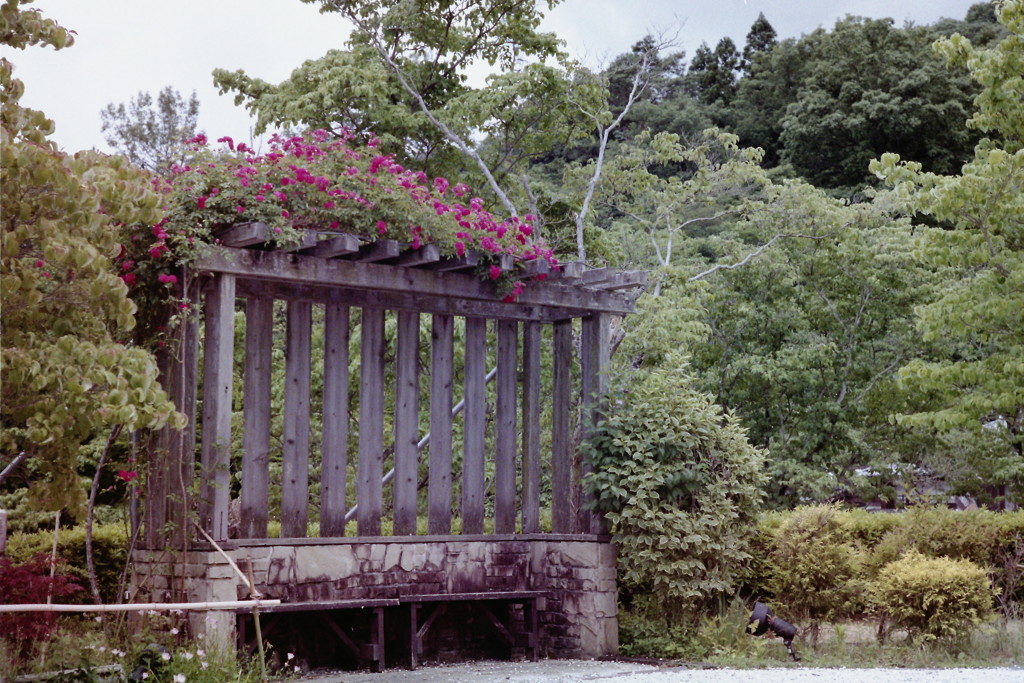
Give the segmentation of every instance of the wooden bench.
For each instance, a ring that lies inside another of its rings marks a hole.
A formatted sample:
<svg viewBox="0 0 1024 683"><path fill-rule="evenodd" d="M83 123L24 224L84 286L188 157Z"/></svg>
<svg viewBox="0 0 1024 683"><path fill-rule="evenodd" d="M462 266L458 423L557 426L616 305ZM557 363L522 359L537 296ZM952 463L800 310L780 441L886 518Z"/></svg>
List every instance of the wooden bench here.
<svg viewBox="0 0 1024 683"><path fill-rule="evenodd" d="M269 617L261 622L262 635L265 639L280 621L276 617L282 613L315 612L337 636L345 647L361 662L369 662L373 672L383 672L385 661L384 608L399 605L399 599L348 599L350 600L316 601L286 603L260 608L260 614ZM330 613L341 610L365 610L373 610L370 626L370 642L359 646L352 637L343 630ZM237 609L239 650L251 653L256 649L255 639L251 640L247 634L246 624L247 618L253 616L250 609Z"/></svg>
<svg viewBox="0 0 1024 683"><path fill-rule="evenodd" d="M496 591L492 592L438 594L403 595L399 597L400 602L409 606L410 667L415 669L419 658L423 653L423 644L427 633L437 618L446 612L448 604L458 602L470 603L483 613L500 638L511 648L516 646L516 635L525 636L525 647L531 661L538 661L538 651L539 631L537 599L548 595L543 591ZM496 602L505 605L522 604L524 611L524 633L512 633L511 624L507 625L487 606ZM420 623L420 608L426 608L426 618Z"/></svg>

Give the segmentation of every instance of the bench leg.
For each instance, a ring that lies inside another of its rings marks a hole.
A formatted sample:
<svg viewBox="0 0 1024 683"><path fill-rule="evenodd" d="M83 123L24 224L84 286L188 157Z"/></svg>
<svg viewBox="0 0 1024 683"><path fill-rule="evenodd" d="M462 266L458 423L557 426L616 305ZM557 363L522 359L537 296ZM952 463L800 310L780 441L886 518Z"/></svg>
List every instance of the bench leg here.
<svg viewBox="0 0 1024 683"><path fill-rule="evenodd" d="M530 660L534 662L538 661L539 622L538 618L537 601L535 597L524 601L524 626L527 631L527 646Z"/></svg>
<svg viewBox="0 0 1024 683"><path fill-rule="evenodd" d="M371 641L374 647L374 657L372 665L373 671L379 673L383 671L386 665L385 658L385 640L384 617L384 611L383 607L375 607L371 627Z"/></svg>
<svg viewBox="0 0 1024 683"><path fill-rule="evenodd" d="M417 665L417 648L419 644L418 631L418 603L409 603L409 612L410 616L409 629L410 669L416 669Z"/></svg>

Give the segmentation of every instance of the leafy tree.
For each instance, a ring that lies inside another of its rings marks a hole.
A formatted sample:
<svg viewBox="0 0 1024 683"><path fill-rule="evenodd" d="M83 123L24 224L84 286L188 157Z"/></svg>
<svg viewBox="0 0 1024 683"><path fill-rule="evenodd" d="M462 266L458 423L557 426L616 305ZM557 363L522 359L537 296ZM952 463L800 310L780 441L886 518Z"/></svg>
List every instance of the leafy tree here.
<svg viewBox="0 0 1024 683"><path fill-rule="evenodd" d="M2 144L0 148L3 228L0 240L0 292L3 307L0 404L0 451L7 462L16 457L30 458L40 477L29 492L37 503L51 509L80 506L85 498L76 476L80 443L119 424L129 428L161 426L175 415L158 382L154 358L145 350L121 344L134 323L135 307L111 262L119 253L119 226L138 223L151 224L157 221L159 196L150 190L148 178L124 160L86 151L69 158L47 138L54 124L41 113L18 105L24 85L12 76L13 65L3 58L0 62ZM19 0L7 0L0 9L0 37L5 45L18 48L41 43L59 49L72 44L70 33L37 11L21 9Z"/></svg>
<svg viewBox="0 0 1024 683"><path fill-rule="evenodd" d="M1024 93L1024 1L1013 0L1000 4L996 15L1010 34L992 49L978 49L959 34L939 43L938 50L956 65L965 66L984 88L976 98L977 111L968 125L989 135L976 146L974 157L957 176L926 172L921 164L890 153L872 164L872 170L893 187L891 196L909 212L916 212L941 222L946 229L926 230L917 241L918 255L933 266L949 268L954 272L938 295L919 311L918 324L926 339L944 340L945 352L939 360L911 362L900 370L901 381L926 399L902 413L901 423L947 432L956 429L976 429L983 423L992 423L1008 435L1012 447L1007 474L1019 483L1023 474L1021 464L1024 448L1024 276L1024 114L1020 104Z"/></svg>
<svg viewBox="0 0 1024 683"><path fill-rule="evenodd" d="M929 171L950 173L966 160L975 138L959 123L968 116L973 89L963 70L949 69L930 49L936 35L928 28L893 29L891 20L847 19L838 22L833 31L821 40L819 57L808 69L796 99L786 108L781 131L782 161L790 163L797 174L816 185L832 188L855 188L868 180L867 164L883 152L894 152L920 161Z"/></svg>
<svg viewBox="0 0 1024 683"><path fill-rule="evenodd" d="M583 483L595 497L597 509L605 514L620 550L619 561L626 580L648 587L668 605L679 604L691 609L704 607L711 599L734 591L741 571L750 557L749 544L762 495L764 453L750 445L736 417L724 414L709 397L694 389L684 358L672 353L663 365L650 369L627 369L611 392L618 399L615 407L584 444L584 456L595 468Z"/></svg>
<svg viewBox="0 0 1024 683"><path fill-rule="evenodd" d="M188 101L184 100L179 92L168 85L159 92L155 104L150 93L141 92L126 105L122 103L116 106L112 103L100 112L103 133L108 144L118 152L124 154L134 165L166 176L173 164L184 164L186 153L185 141L195 136L199 109L199 102L194 90Z"/></svg>
<svg viewBox="0 0 1024 683"><path fill-rule="evenodd" d="M903 443L894 438L888 420L890 382L898 366L921 351L910 309L929 291L931 272L915 263L906 225L894 220L884 207L867 204L848 206L803 183L767 186L764 197L745 212L744 220L719 234L699 240L718 262L748 263L707 277L696 295L703 308L707 336L693 348L693 364L703 388L745 421L754 444L771 449L767 466L773 478L770 498L778 505L805 499L822 500L857 489L856 471L868 464L901 461ZM755 262L740 257L757 253Z"/></svg>

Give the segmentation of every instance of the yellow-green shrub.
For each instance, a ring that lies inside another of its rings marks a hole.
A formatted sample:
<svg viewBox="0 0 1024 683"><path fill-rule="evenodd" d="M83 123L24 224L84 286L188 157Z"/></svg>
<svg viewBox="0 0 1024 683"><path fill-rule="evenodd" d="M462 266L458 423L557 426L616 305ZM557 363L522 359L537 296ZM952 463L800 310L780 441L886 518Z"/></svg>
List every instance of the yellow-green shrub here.
<svg viewBox="0 0 1024 683"><path fill-rule="evenodd" d="M883 567L875 580L869 584L868 593L873 610L895 627L906 629L910 637L928 640L961 638L967 635L978 625L993 615L993 593L985 569L968 560L956 560L943 557L929 559L914 550L904 557Z"/></svg>
<svg viewBox="0 0 1024 683"><path fill-rule="evenodd" d="M860 605L860 587L857 582L859 558L849 532L843 525L839 510L832 505L798 507L775 531L771 553L771 573L767 581L767 588L774 594L778 612L786 614L787 620L810 620L813 628L820 621L844 618L856 613Z"/></svg>

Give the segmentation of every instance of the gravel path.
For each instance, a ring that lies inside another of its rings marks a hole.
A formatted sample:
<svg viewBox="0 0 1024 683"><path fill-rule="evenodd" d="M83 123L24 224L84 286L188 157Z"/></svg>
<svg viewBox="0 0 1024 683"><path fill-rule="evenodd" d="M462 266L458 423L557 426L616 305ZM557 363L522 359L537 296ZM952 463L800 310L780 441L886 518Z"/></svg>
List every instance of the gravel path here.
<svg viewBox="0 0 1024 683"><path fill-rule="evenodd" d="M648 683L849 683L879 682L884 683L1024 683L1024 666L986 669L822 669L818 668L730 669L712 669L662 668L643 664L578 660L546 660L538 662L479 662L447 666L424 667L413 671L394 669L380 674L350 673L304 678L315 683L574 683L581 681Z"/></svg>

